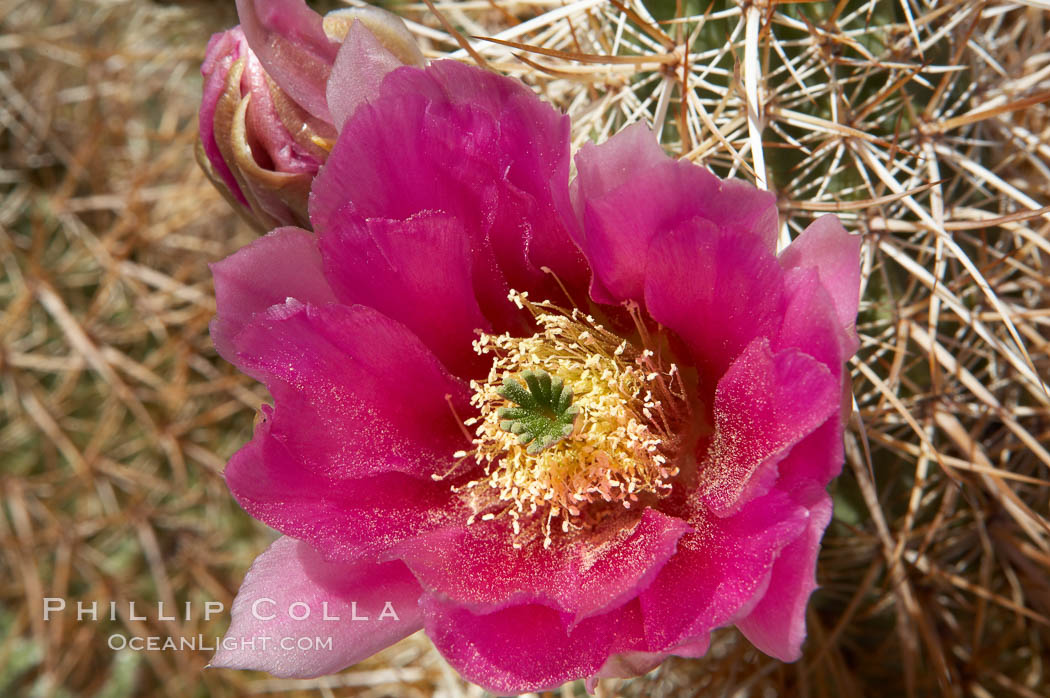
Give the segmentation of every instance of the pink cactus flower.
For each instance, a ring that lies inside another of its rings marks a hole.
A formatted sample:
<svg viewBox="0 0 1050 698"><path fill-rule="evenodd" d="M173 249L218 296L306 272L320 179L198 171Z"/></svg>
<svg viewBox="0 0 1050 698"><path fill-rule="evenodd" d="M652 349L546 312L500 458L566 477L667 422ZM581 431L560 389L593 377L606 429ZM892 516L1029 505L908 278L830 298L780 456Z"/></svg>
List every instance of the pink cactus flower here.
<svg viewBox="0 0 1050 698"><path fill-rule="evenodd" d="M285 535L257 558L238 594L228 635L211 666L265 670L277 676L314 677L344 668L421 628L463 677L499 694L548 689L573 679L643 674L669 655L704 655L712 629L733 624L765 653L789 662L800 656L820 540L833 512L826 486L842 467L846 360L856 349L860 243L832 215L818 219L778 256L775 251L778 224L774 196L666 156L646 125L631 126L602 145L582 148L570 187L569 122L516 81L446 60L387 74L376 96L350 116L312 190L309 215L317 235L286 226L213 266L219 310L211 332L221 354L268 387L274 402L224 474L243 509ZM330 649L250 645L259 637L333 637Z"/></svg>
<svg viewBox="0 0 1050 698"><path fill-rule="evenodd" d="M249 221L264 231L279 225L309 226L308 199L311 183L325 160L343 122L354 109L373 95L385 74L402 65L424 65L424 58L400 18L380 8L368 7L340 9L323 17L309 9L302 0L237 0L242 25L211 37L202 68L204 83L196 158L215 185ZM340 88L329 93L329 78Z"/></svg>

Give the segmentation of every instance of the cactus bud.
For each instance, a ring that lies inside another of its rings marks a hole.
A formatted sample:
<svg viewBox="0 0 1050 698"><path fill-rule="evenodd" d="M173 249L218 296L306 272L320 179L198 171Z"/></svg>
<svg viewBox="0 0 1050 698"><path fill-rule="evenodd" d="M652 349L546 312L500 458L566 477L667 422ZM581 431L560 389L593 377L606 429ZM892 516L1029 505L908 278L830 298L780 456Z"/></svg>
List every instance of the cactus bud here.
<svg viewBox="0 0 1050 698"><path fill-rule="evenodd" d="M322 18L299 1L237 0L242 25L211 37L202 68L204 84L196 152L198 161L218 189L262 232L285 224L310 228L307 199L313 179L324 162L342 126L358 106L375 94L385 74L402 65L423 65L424 59L407 28L397 16L375 7L340 9Z"/></svg>

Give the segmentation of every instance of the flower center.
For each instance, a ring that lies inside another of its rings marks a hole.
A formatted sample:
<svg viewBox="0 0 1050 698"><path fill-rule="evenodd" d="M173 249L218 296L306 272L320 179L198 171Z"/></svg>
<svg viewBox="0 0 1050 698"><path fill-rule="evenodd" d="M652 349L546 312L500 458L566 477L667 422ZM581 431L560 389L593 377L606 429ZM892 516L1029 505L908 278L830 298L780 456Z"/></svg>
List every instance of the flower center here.
<svg viewBox="0 0 1050 698"><path fill-rule="evenodd" d="M565 311L547 302L532 303L524 293L511 293L511 300L532 314L541 331L527 338L483 334L474 344L475 352L493 355L493 363L486 381L474 381L472 402L481 414L465 423L475 428L474 451L457 453L462 459L469 455L486 468L486 477L471 482L458 490L469 494L474 511L485 519L509 515L516 535L529 523L539 522L546 547L550 546L553 521L560 519L563 533L601 518L602 505L615 504L629 509L643 495L660 496L669 492L678 469L672 464L679 444L667 407L678 408L685 393L674 390L677 368L672 364L663 367L652 350L639 350L577 310Z"/></svg>

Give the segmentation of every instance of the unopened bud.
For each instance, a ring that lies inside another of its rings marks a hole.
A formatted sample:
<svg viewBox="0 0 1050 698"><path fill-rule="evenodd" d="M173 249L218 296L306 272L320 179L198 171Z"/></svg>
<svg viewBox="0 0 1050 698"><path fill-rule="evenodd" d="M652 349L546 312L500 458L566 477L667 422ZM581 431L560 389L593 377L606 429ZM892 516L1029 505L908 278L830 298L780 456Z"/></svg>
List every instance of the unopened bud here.
<svg viewBox="0 0 1050 698"><path fill-rule="evenodd" d="M331 126L312 117L286 95L266 73L238 27L213 38L203 68L205 83L200 118L200 138L197 149L198 160L217 187L242 208L252 222L262 230L284 225L308 226L307 199L313 178L325 160L336 133Z"/></svg>
<svg viewBox="0 0 1050 698"><path fill-rule="evenodd" d="M360 105L375 95L385 74L402 65L423 65L425 60L403 22L395 14L373 7L338 10L322 18L299 1L274 6L267 0L237 0L243 25L211 37L202 69L204 80L197 159L213 183L261 232L284 225L295 225L309 229L308 198L314 177L324 163L344 123Z"/></svg>

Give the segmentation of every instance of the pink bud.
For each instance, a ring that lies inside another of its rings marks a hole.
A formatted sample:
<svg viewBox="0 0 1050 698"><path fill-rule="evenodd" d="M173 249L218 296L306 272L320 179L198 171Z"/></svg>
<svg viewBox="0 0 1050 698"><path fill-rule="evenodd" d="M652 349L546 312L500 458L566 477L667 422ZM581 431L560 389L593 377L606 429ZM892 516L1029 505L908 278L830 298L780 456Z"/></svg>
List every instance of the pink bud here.
<svg viewBox="0 0 1050 698"><path fill-rule="evenodd" d="M340 129L357 107L378 93L379 84L387 73L404 64L423 65L424 59L402 20L388 12L372 7L337 10L323 19L300 1L237 0L242 25L211 37L202 68L204 82L197 153L199 163L219 190L261 231L284 225L310 226L306 204L313 178L324 163Z"/></svg>

